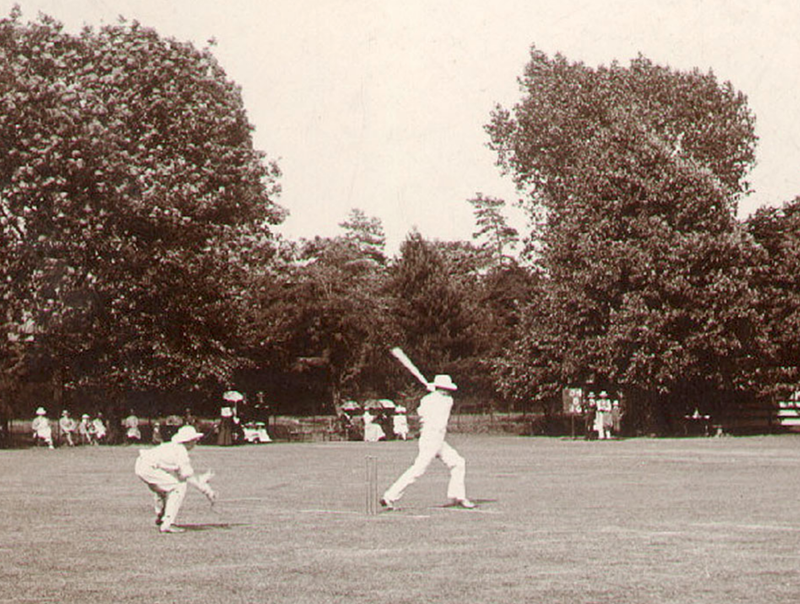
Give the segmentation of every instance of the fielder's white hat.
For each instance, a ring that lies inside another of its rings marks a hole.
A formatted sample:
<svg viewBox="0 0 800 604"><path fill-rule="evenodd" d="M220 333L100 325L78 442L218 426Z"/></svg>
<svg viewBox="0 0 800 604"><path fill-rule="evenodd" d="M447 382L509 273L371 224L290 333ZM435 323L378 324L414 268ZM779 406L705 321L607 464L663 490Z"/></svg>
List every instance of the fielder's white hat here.
<svg viewBox="0 0 800 604"><path fill-rule="evenodd" d="M456 384L453 383L451 376L445 374L435 375L432 385L436 388L455 391L457 388Z"/></svg>
<svg viewBox="0 0 800 604"><path fill-rule="evenodd" d="M46 415L46 411L43 407L39 407L36 411L36 415Z"/></svg>
<svg viewBox="0 0 800 604"><path fill-rule="evenodd" d="M171 440L177 443L184 443L196 440L198 440L204 436L203 433L198 432L192 425L185 425L180 427Z"/></svg>

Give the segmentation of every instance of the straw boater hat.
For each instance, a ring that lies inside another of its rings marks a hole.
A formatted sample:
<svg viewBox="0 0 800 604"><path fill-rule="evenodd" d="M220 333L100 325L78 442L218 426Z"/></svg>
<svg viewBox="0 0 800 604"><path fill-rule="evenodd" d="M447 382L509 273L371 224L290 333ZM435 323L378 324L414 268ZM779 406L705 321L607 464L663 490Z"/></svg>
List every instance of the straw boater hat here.
<svg viewBox="0 0 800 604"><path fill-rule="evenodd" d="M447 375L436 375L432 384L436 388L455 391L457 389L457 385L453 383L451 376Z"/></svg>
<svg viewBox="0 0 800 604"><path fill-rule="evenodd" d="M179 443L185 443L201 439L205 434L198 432L192 425L185 425L180 427L173 437L171 438L172 442Z"/></svg>
<svg viewBox="0 0 800 604"><path fill-rule="evenodd" d="M43 407L39 407L36 411L36 415L46 415L46 411Z"/></svg>

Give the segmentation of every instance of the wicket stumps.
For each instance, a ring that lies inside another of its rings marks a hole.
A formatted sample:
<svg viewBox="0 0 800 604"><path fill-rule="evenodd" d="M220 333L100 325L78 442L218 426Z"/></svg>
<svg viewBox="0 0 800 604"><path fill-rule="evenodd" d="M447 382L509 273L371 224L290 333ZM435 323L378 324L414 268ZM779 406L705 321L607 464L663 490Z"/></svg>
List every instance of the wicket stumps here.
<svg viewBox="0 0 800 604"><path fill-rule="evenodd" d="M366 511L367 515L374 515L378 513L378 498L378 469L377 458L373 456L366 456L366 474L365 478L366 494Z"/></svg>

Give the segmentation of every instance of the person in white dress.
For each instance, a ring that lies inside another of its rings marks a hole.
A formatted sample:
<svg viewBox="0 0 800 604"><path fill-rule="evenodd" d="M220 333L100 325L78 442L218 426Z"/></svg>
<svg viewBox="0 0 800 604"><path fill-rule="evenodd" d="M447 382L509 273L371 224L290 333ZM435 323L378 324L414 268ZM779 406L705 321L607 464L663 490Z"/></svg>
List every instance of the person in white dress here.
<svg viewBox="0 0 800 604"><path fill-rule="evenodd" d="M393 431L396 437L407 441L409 430L407 414L407 409L403 406L399 406L395 408L395 413L392 418L393 426Z"/></svg>
<svg viewBox="0 0 800 604"><path fill-rule="evenodd" d="M208 483L212 473L207 472L202 475L195 474L188 453L204 435L189 425L180 427L171 440L153 448L141 450L135 465L135 473L153 492L155 501L156 523L161 533L174 533L185 532L182 528L173 525L185 497L188 484L202 492L213 503L216 497L215 492Z"/></svg>
<svg viewBox="0 0 800 604"><path fill-rule="evenodd" d="M445 441L447 426L454 401L449 393L458 389L449 375L437 375L429 386L430 393L423 397L417 410L421 423L421 431L419 440L417 457L413 463L385 492L380 502L384 508L394 509L397 501L401 499L406 489L425 473L430 464L435 458L439 458L449 470L450 476L447 490L448 504L469 509L476 507L466 496L465 481L466 463L463 457Z"/></svg>
<svg viewBox="0 0 800 604"><path fill-rule="evenodd" d="M375 416L366 408L363 415L364 429L364 441L369 442L377 442L381 440L385 440L386 436L384 431L380 424L375 421Z"/></svg>
<svg viewBox="0 0 800 604"><path fill-rule="evenodd" d="M131 410L130 415L123 419L122 424L125 429L125 434L126 442L132 443L133 442L140 442L142 437L140 428L139 427L139 420L133 410Z"/></svg>

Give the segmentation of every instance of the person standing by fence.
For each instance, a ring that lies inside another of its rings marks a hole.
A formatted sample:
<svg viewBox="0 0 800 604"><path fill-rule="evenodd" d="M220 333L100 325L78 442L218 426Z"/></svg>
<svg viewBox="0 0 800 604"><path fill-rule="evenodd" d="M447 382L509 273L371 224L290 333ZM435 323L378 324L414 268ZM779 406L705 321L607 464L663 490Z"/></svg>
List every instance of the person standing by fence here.
<svg viewBox="0 0 800 604"><path fill-rule="evenodd" d="M598 396L595 423L595 429L598 435L598 439L607 439L611 437L611 430L613 426L612 413L612 403L608 396L607 392L603 391Z"/></svg>

